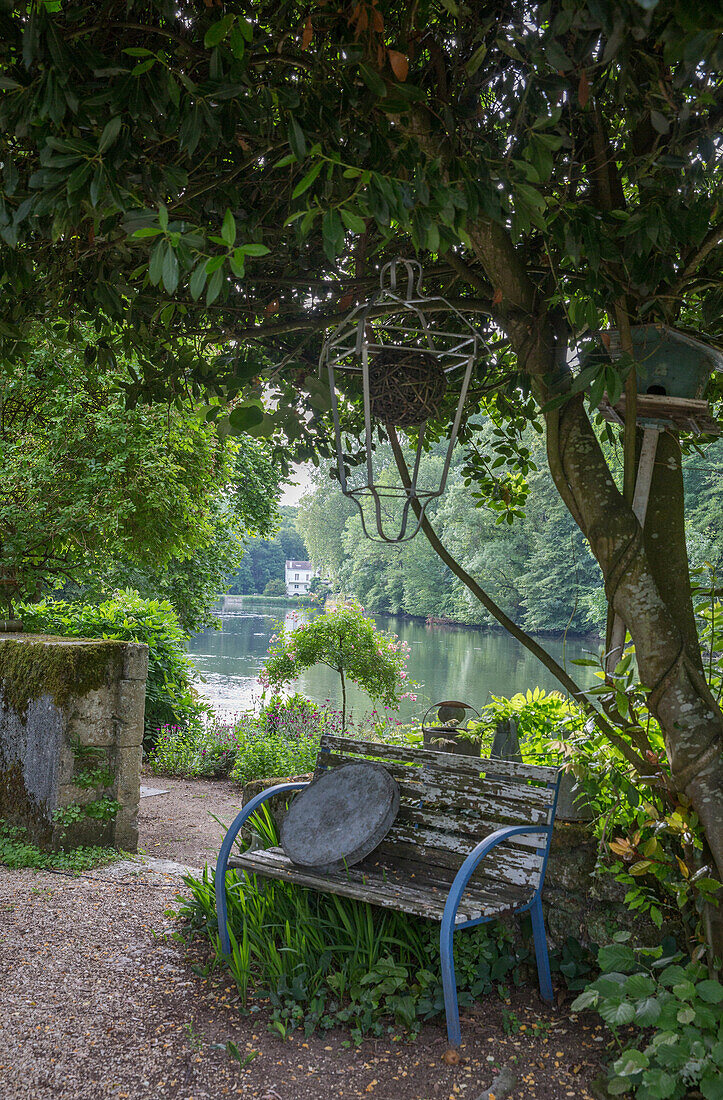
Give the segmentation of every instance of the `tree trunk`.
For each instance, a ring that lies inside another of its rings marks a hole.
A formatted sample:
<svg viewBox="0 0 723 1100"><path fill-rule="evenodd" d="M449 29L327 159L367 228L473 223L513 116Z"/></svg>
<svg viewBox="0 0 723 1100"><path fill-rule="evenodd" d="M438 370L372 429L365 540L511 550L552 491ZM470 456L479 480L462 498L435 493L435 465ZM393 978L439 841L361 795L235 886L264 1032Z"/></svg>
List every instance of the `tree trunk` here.
<svg viewBox="0 0 723 1100"><path fill-rule="evenodd" d="M339 671L341 681L342 699L342 736L346 733L346 694L345 679L343 667L339 667L338 671Z"/></svg>
<svg viewBox="0 0 723 1100"><path fill-rule="evenodd" d="M652 534L666 532L668 561L663 548L656 547L649 561L642 529L617 490L584 409L582 397L571 398L560 413L559 458L565 493L571 494L593 552L602 569L608 598L626 623L634 643L642 683L649 689L648 706L661 724L676 788L687 795L699 816L721 880L723 874L723 716L703 677L698 640L692 633L688 574L677 571L687 566L682 517L682 488L675 488L680 476L669 463L676 460L674 444L665 444L666 466L656 473L657 486L648 528L650 542L656 542ZM660 589L654 576L653 561L660 568Z"/></svg>

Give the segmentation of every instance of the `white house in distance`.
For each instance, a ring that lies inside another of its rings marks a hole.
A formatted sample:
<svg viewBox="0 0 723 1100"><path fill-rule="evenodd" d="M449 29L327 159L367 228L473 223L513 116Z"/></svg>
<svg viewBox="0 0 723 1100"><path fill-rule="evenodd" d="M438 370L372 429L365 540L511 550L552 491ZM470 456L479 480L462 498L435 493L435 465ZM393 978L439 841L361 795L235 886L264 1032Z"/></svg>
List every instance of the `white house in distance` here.
<svg viewBox="0 0 723 1100"><path fill-rule="evenodd" d="M285 580L287 595L303 595L307 593L312 579L317 576L319 571L314 569L312 563L308 561L286 560L285 565Z"/></svg>

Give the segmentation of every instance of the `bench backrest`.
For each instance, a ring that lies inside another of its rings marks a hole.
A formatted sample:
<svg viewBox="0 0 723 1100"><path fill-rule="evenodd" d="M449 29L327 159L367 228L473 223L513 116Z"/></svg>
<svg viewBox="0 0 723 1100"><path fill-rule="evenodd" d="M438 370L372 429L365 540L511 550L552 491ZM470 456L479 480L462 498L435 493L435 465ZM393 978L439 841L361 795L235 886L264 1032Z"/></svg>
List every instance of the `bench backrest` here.
<svg viewBox="0 0 723 1100"><path fill-rule="evenodd" d="M560 769L497 759L492 760L423 749L323 735L315 775L333 767L368 759L380 761L397 782L400 790L400 808L396 820L377 852L396 863L424 863L427 868L438 867L444 876L457 869L477 843L496 829L508 825L551 825L554 816ZM543 833L518 836L494 849L484 860L484 876L514 886L537 886L549 840Z"/></svg>

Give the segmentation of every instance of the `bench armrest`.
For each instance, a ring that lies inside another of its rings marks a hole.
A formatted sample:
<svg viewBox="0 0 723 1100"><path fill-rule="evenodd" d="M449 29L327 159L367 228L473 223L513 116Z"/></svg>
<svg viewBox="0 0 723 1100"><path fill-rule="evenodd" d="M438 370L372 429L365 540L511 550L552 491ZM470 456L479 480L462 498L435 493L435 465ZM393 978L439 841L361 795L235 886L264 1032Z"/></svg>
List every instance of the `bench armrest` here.
<svg viewBox="0 0 723 1100"><path fill-rule="evenodd" d="M225 879L228 861L232 847L240 830L245 823L263 803L275 795L286 792L297 791L308 785L309 781L299 781L274 785L253 797L250 801L239 813L228 830L221 846L216 864L215 881L216 908L218 919L218 926L222 949L226 955L230 952L230 942L227 925L227 909Z"/></svg>
<svg viewBox="0 0 723 1100"><path fill-rule="evenodd" d="M531 833L548 835L547 846L548 851L552 832L552 825L532 825L528 826L512 826L501 828L492 833L479 843L465 859L452 882L446 903L442 923L443 928L454 927L457 909L467 884L480 863L493 848L514 836ZM539 891L543 882L547 852L546 851L540 877L540 883L535 893Z"/></svg>

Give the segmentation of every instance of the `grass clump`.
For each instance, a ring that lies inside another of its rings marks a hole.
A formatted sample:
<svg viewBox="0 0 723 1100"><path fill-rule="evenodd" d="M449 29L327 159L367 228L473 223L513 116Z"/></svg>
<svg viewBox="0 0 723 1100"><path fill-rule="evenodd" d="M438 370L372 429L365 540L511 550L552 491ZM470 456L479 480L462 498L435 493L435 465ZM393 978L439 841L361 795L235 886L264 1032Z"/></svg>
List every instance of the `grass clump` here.
<svg viewBox="0 0 723 1100"><path fill-rule="evenodd" d="M282 882L231 872L226 879L232 951L230 960L224 961L218 945L213 876L207 869L200 879L190 876L183 880L191 892L177 913L187 932L205 936L215 945L217 962L230 968L245 1007L253 997L269 998L272 1010L269 1027L283 1037L298 1027L307 1034L344 1025L356 1043L366 1034L379 1035L402 1028L414 1035L424 1022L443 1012L438 923ZM496 989L505 997L509 983L520 984L529 950L515 948L510 931L501 923L492 923L470 930L456 939L455 952L460 1007ZM257 834L266 845L276 840L268 815L257 826Z"/></svg>
<svg viewBox="0 0 723 1100"><path fill-rule="evenodd" d="M26 828L12 825L0 818L0 863L12 869L28 868L42 870L53 870L82 872L126 857L125 853L120 852L114 848L96 847L80 847L67 851L43 851L29 839Z"/></svg>

